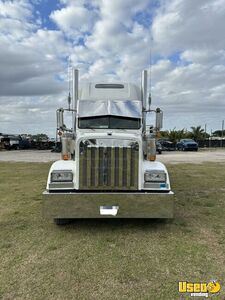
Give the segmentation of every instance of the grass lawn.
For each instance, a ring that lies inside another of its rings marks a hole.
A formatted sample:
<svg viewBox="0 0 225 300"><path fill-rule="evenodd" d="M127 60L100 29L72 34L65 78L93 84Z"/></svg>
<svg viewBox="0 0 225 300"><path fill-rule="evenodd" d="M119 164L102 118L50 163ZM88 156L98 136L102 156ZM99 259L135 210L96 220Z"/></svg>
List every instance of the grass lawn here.
<svg viewBox="0 0 225 300"><path fill-rule="evenodd" d="M212 163L197 165L185 164L169 165L172 185L176 195L176 208L175 219L170 222L164 222L149 220L78 220L66 226L58 227L52 222L42 218L41 210L42 202L42 192L45 187L49 164L45 163L0 163L0 299L44 299L150 299L154 300L161 299L169 300L180 299L195 299L186 294L183 298L178 293L178 281L200 281L207 282L213 279L217 279L222 287L220 295L214 295L211 299L225 299L225 164Z"/></svg>

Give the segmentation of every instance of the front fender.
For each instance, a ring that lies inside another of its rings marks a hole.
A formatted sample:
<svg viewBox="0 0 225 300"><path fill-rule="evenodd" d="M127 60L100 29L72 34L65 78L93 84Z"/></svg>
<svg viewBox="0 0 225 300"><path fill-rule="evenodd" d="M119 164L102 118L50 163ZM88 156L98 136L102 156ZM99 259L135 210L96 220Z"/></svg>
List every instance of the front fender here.
<svg viewBox="0 0 225 300"><path fill-rule="evenodd" d="M164 171L166 174L167 179L166 183L168 191L172 190L171 189L169 176L166 166L162 163L158 161L144 161L143 168L143 177L144 175L144 173L148 170L155 170ZM143 188L144 186L144 178L143 179Z"/></svg>
<svg viewBox="0 0 225 300"><path fill-rule="evenodd" d="M56 161L52 164L50 169L49 172L48 176L46 189L49 190L49 186L51 183L51 173L54 171L67 170L71 170L73 174L73 181L70 187L71 188L73 188L75 183L76 174L75 161L69 160L68 161L64 160L59 160L57 161Z"/></svg>

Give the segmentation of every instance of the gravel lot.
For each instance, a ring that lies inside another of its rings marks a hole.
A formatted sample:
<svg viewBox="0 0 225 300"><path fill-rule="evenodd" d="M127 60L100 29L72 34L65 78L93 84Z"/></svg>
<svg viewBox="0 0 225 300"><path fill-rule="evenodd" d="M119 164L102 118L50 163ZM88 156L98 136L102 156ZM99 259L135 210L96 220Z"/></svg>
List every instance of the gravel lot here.
<svg viewBox="0 0 225 300"><path fill-rule="evenodd" d="M160 155L156 156L158 160L164 163L170 163L174 164L181 163L192 163L215 162L225 162L225 149L210 150L206 149L207 150L201 150L198 152L164 152ZM29 162L47 162L54 161L60 159L60 153L53 153L49 151L43 150L19 150L15 151L0 151L0 161L6 161Z"/></svg>
<svg viewBox="0 0 225 300"><path fill-rule="evenodd" d="M180 152L176 151L172 152L165 152L161 155L158 155L157 158L160 161L166 164L169 163L175 164L180 163L195 163L197 164L207 162L225 162L225 149L221 149L213 150L204 149L197 152Z"/></svg>
<svg viewBox="0 0 225 300"><path fill-rule="evenodd" d="M18 150L14 151L1 151L0 154L0 161L22 162L47 162L54 161L60 159L60 153L52 153L51 151L47 150Z"/></svg>

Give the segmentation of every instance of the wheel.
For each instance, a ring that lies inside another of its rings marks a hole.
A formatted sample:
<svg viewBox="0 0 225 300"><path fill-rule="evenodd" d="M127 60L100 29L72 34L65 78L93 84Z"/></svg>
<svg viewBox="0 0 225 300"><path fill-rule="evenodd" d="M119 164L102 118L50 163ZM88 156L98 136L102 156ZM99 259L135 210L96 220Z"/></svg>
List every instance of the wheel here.
<svg viewBox="0 0 225 300"><path fill-rule="evenodd" d="M198 148L194 150L197 152L198 150Z"/></svg>
<svg viewBox="0 0 225 300"><path fill-rule="evenodd" d="M162 153L162 150L157 150L159 155L160 154Z"/></svg>
<svg viewBox="0 0 225 300"><path fill-rule="evenodd" d="M69 223L69 219L61 218L55 218L54 221L55 224L60 226L61 225L65 225Z"/></svg>

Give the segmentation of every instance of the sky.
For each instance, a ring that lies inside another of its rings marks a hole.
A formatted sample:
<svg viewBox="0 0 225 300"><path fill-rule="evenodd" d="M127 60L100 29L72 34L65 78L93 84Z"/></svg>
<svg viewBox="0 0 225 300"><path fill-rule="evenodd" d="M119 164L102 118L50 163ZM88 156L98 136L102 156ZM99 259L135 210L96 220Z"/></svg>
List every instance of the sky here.
<svg viewBox="0 0 225 300"><path fill-rule="evenodd" d="M190 130L190 126L207 125L207 131L221 129L222 122L225 118L225 0L141 0L39 0L0 0L0 133L46 133L52 137L56 132L55 109L67 105L68 85L68 60L70 60L70 65L79 69L81 81L134 82L140 84L141 70L150 68L151 60L151 84L152 106L161 108L164 112L164 130L185 128Z"/></svg>

